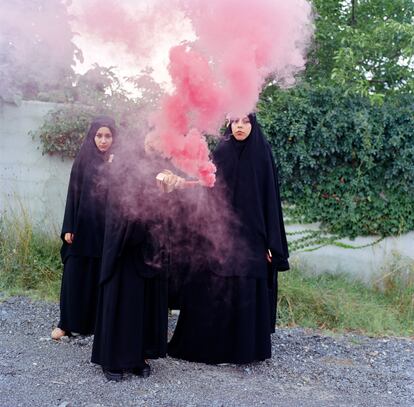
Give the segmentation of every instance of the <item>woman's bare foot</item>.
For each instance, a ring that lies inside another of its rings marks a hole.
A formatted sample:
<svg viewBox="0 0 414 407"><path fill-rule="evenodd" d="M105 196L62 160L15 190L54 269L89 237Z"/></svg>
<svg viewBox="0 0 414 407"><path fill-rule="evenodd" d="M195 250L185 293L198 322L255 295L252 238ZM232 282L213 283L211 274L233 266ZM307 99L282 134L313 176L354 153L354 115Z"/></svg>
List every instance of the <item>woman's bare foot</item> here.
<svg viewBox="0 0 414 407"><path fill-rule="evenodd" d="M51 334L51 338L55 340L59 340L64 336L66 335L66 332L63 330L57 327L55 328L54 328Z"/></svg>

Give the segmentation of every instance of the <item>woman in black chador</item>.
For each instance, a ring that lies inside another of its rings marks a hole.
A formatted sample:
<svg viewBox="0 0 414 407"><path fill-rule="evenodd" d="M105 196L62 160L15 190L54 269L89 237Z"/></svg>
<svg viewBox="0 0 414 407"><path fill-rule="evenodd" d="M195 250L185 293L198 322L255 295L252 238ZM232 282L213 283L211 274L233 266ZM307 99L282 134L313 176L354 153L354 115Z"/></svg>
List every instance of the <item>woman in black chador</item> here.
<svg viewBox="0 0 414 407"><path fill-rule="evenodd" d="M217 181L212 193L217 196L223 194L234 216L230 229L233 246L223 259L214 260L209 255L207 242L198 246L204 253L204 261L191 269L189 280L182 289L181 311L174 334L168 346L169 355L187 360L209 363L246 363L271 358L271 335L275 327L277 290L277 272L289 269L288 251L281 209L277 173L270 147L263 135L254 114L232 119L213 155L217 170Z"/></svg>
<svg viewBox="0 0 414 407"><path fill-rule="evenodd" d="M145 158L130 151L128 157L124 155L122 160L118 159L110 169L106 218L97 318L91 359L93 363L100 364L107 380L120 381L126 372L145 377L150 376L150 367L146 360L166 356L168 315L167 300L167 279L162 267L164 255L155 237L159 235L162 230L160 218L156 211L161 208L160 200L162 193L158 191L155 182L155 173L150 170L151 163L145 162Z"/></svg>
<svg viewBox="0 0 414 407"><path fill-rule="evenodd" d="M114 119L102 116L94 119L72 167L69 184L61 236L63 243L61 255L64 266L61 289L60 302L60 321L57 328L52 331L51 337L57 340L65 335L69 335L73 332L86 335L94 333L97 301L99 273L101 264L102 248L104 233L104 212L106 196L105 180L108 162L112 161L113 156L110 152L116 132Z"/></svg>

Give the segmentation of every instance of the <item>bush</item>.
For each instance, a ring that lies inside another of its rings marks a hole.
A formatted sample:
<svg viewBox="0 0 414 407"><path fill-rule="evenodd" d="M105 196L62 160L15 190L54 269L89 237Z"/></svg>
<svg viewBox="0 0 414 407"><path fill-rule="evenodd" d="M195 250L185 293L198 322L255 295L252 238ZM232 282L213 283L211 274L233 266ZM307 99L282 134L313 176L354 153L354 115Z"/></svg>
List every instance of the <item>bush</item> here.
<svg viewBox="0 0 414 407"><path fill-rule="evenodd" d="M74 158L78 152L94 115L93 111L82 106L68 105L65 107L50 111L46 116L41 127L35 132L30 133L33 138L37 136L41 140L43 154L58 155L62 157Z"/></svg>
<svg viewBox="0 0 414 407"><path fill-rule="evenodd" d="M400 234L414 229L414 95L409 95L390 98L381 105L373 105L366 97L347 95L342 89L324 88L310 89L307 85L284 92L270 86L262 95L258 111L259 120L274 152L280 173L283 200L287 203L286 214L295 221L310 222L319 221L331 232L344 236L376 234L384 236Z"/></svg>

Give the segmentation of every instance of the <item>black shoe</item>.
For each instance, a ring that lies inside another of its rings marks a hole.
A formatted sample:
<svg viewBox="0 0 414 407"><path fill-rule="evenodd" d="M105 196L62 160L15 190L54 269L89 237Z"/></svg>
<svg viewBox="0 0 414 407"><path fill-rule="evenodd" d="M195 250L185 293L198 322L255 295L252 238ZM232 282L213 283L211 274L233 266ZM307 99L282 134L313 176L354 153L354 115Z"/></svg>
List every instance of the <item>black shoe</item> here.
<svg viewBox="0 0 414 407"><path fill-rule="evenodd" d="M133 374L136 375L140 376L144 378L148 378L150 376L151 372L151 368L149 364L145 362L144 362L143 366L138 368L134 368L132 371Z"/></svg>
<svg viewBox="0 0 414 407"><path fill-rule="evenodd" d="M123 372L120 370L108 370L103 368L103 372L108 381L113 381L118 382L122 380L123 378Z"/></svg>

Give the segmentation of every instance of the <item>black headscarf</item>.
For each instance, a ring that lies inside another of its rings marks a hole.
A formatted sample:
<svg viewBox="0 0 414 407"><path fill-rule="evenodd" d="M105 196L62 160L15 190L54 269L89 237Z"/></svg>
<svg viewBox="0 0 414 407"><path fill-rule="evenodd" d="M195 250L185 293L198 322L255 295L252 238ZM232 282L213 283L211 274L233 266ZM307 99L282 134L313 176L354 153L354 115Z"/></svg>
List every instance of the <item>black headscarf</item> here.
<svg viewBox="0 0 414 407"><path fill-rule="evenodd" d="M288 256L288 249L282 214L277 171L270 146L263 136L261 129L254 114L249 114L249 118L252 126L251 134L243 141L236 140L232 134L231 125L229 125L213 154L214 161L217 167L217 187L226 194L240 223L234 227L234 237L242 242L240 253L235 255L245 257L245 266L240 270L235 269L231 274L227 269L226 275L239 275L263 278L267 276L267 265L263 260L269 248L272 254L272 265L275 270L282 271L289 269ZM247 244L248 252L243 249Z"/></svg>
<svg viewBox="0 0 414 407"><path fill-rule="evenodd" d="M71 171L66 204L61 234L63 245L61 251L63 263L69 255L93 257L101 257L104 229L104 209L106 197L106 189L102 180L105 176L105 165L108 160L109 151L105 152L100 152L95 143L94 138L100 127L108 127L111 131L114 143L116 138L116 131L115 122L111 117L101 116L94 119L85 138L78 154L74 161ZM64 239L65 233L74 233L74 240L71 245L67 244Z"/></svg>

